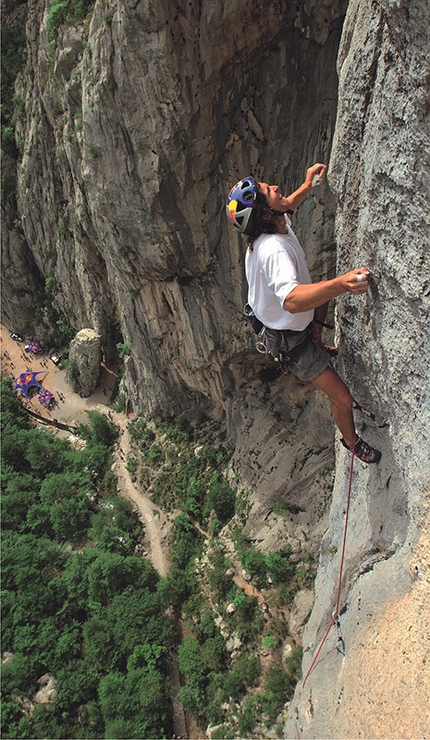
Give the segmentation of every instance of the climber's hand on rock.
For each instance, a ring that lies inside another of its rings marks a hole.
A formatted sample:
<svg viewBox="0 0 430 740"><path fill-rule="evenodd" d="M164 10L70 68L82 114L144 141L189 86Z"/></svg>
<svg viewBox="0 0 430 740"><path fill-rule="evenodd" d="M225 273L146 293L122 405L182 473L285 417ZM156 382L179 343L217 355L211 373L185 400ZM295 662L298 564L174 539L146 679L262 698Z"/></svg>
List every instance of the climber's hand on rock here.
<svg viewBox="0 0 430 740"><path fill-rule="evenodd" d="M368 280L370 272L364 267L355 269L347 273L343 276L344 280L343 279L345 290L353 294L358 295L365 293L367 291L369 284Z"/></svg>
<svg viewBox="0 0 430 740"><path fill-rule="evenodd" d="M327 165L320 163L316 163L307 170L305 182L306 187L310 190L317 184L320 184L325 174L327 169Z"/></svg>

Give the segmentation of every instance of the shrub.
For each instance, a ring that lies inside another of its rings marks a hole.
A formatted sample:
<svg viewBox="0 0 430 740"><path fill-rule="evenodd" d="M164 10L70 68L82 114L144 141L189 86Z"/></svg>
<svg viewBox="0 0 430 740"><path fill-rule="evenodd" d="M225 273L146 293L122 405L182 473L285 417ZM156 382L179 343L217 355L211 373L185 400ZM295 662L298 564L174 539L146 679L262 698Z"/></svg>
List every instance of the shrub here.
<svg viewBox="0 0 430 740"><path fill-rule="evenodd" d="M84 19L90 7L94 4L94 0L51 0L48 12L47 25L48 39L51 41L55 40L58 31L61 25L73 19L82 20Z"/></svg>
<svg viewBox="0 0 430 740"><path fill-rule="evenodd" d="M273 552L265 556L265 563L267 570L271 577L275 585L287 582L295 571L295 566L290 561L291 550L285 550L279 553Z"/></svg>
<svg viewBox="0 0 430 740"><path fill-rule="evenodd" d="M279 638L273 635L269 634L268 634L263 637L262 644L263 648L268 649L273 649L277 647L279 643Z"/></svg>
<svg viewBox="0 0 430 740"><path fill-rule="evenodd" d="M246 691L247 687L255 685L260 675L261 669L259 658L256 656L247 656L245 655L237 660L232 670L225 677L224 685L227 696L234 700L240 699Z"/></svg>

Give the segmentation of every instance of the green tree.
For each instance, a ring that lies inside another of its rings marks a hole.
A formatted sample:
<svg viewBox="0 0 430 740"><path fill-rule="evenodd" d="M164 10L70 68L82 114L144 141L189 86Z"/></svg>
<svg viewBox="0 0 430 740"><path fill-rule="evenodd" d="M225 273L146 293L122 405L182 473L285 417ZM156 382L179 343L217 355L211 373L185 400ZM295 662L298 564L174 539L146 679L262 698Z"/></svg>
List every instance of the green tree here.
<svg viewBox="0 0 430 740"><path fill-rule="evenodd" d="M24 455L29 464L33 474L43 476L56 473L60 474L70 466L71 456L71 449L69 444L66 440L55 438L48 432L40 433L39 430L33 429L28 432Z"/></svg>
<svg viewBox="0 0 430 740"><path fill-rule="evenodd" d="M207 639L202 646L202 657L206 666L212 671L220 671L225 669L227 662L228 655L224 640L219 633L214 636Z"/></svg>
<svg viewBox="0 0 430 740"><path fill-rule="evenodd" d="M49 738L53 740L59 739L61 740L64 736L64 729L57 714L55 706L44 705L40 705L35 708L31 718L32 737L39 738Z"/></svg>
<svg viewBox="0 0 430 740"><path fill-rule="evenodd" d="M62 25L72 20L82 21L93 4L95 0L51 0L48 11L47 24L48 39L52 41L56 38L57 32Z"/></svg>
<svg viewBox="0 0 430 740"><path fill-rule="evenodd" d="M83 629L83 648L85 660L94 665L99 672L108 673L116 668L120 660L120 651L117 649L110 621L103 614L96 614L85 622Z"/></svg>
<svg viewBox="0 0 430 740"><path fill-rule="evenodd" d="M126 590L113 598L111 603L108 607L106 614L112 625L112 633L115 639L115 643L124 659L129 657L137 645L147 643L154 646L168 644L170 635L165 617L160 611L160 601L157 593L145 588L136 589L130 585Z"/></svg>
<svg viewBox="0 0 430 740"><path fill-rule="evenodd" d="M43 482L40 489L41 504L48 508L54 538L61 542L78 542L84 540L90 523L91 509L91 500L95 495L94 485L88 475L71 472L55 473L46 477Z"/></svg>
<svg viewBox="0 0 430 740"><path fill-rule="evenodd" d="M171 724L169 714L169 705L165 682L162 675L157 671L134 670L125 675L118 672L109 674L101 680L99 689L100 703L106 726L105 737L144 738L154 737L159 738L165 737L164 724ZM121 727L121 735L116 734Z"/></svg>
<svg viewBox="0 0 430 740"><path fill-rule="evenodd" d="M158 576L149 561L134 557L124 557L116 553L99 552L98 556L91 564L88 570L88 577L89 597L103 605L108 605L117 594L122 592L129 586L133 586L136 591L142 588L154 589L158 580Z"/></svg>
<svg viewBox="0 0 430 740"><path fill-rule="evenodd" d="M175 546L173 556L173 562L180 567L186 568L189 562L200 554L202 543L202 537L191 521L189 517L186 513L182 513L174 519L173 529L173 533L175 541Z"/></svg>
<svg viewBox="0 0 430 740"><path fill-rule="evenodd" d="M4 432L8 426L21 429L29 429L30 427L27 414L22 404L13 393L13 385L11 379L7 378L2 378L0 382L1 404L1 431ZM3 30L2 32L2 41L3 39Z"/></svg>
<svg viewBox="0 0 430 740"><path fill-rule="evenodd" d="M295 566L290 561L291 550L286 550L279 553L274 552L266 554L265 559L266 567L275 585L283 583L286 581L290 580L295 571Z"/></svg>
<svg viewBox="0 0 430 740"><path fill-rule="evenodd" d="M266 714L271 722L275 721L277 716L283 707L286 700L291 697L292 680L290 674L280 664L274 664L269 667L265 677L265 692L261 697L261 701L264 713Z"/></svg>
<svg viewBox="0 0 430 740"><path fill-rule="evenodd" d="M72 619L76 618L80 622L84 622L89 611L88 603L89 599L89 572L91 565L98 557L98 551L91 549L86 549L82 552L77 553L71 558L69 558L61 575L62 588L66 596L63 605L64 610Z"/></svg>
<svg viewBox="0 0 430 740"><path fill-rule="evenodd" d="M17 532L25 532L27 527L26 523L27 514L39 492L40 485L39 481L30 474L16 472L11 469L3 470L1 510L2 518L2 530L11 529Z"/></svg>
<svg viewBox="0 0 430 740"><path fill-rule="evenodd" d="M201 711L206 705L206 697L205 686L206 682L202 679L201 675L192 675L187 682L186 686L181 689L178 694L178 700L182 703L185 710L197 713Z"/></svg>
<svg viewBox="0 0 430 740"><path fill-rule="evenodd" d="M30 436L30 430L20 429L12 424L4 425L2 433L2 443L1 448L2 464L7 467L10 471L14 471L18 473L28 474L32 473L31 461L27 460L27 449Z"/></svg>
<svg viewBox="0 0 430 740"><path fill-rule="evenodd" d="M169 573L165 578L161 579L158 585L159 594L162 602L165 606L172 605L177 607L183 604L189 596L197 590L197 581L194 572L190 569L184 569L174 564Z"/></svg>
<svg viewBox="0 0 430 740"><path fill-rule="evenodd" d="M199 521L201 517L204 494L196 478L193 475L190 479L187 491L187 498L182 507L182 511L197 519Z"/></svg>
<svg viewBox="0 0 430 740"><path fill-rule="evenodd" d="M213 509L220 522L224 524L231 519L234 514L235 508L235 494L228 484L218 472L214 472L211 477L207 505L206 509L212 510Z"/></svg>
<svg viewBox="0 0 430 740"><path fill-rule="evenodd" d="M93 444L100 444L106 447L110 447L115 441L117 439L118 433L115 427L107 416L97 411L89 411L87 412L90 423L90 437Z"/></svg>
<svg viewBox="0 0 430 740"><path fill-rule="evenodd" d="M229 674L225 678L224 684L227 695L234 699L240 698L246 691L247 687L255 685L259 677L261 669L259 658L256 656L245 656L241 657L237 660Z"/></svg>
<svg viewBox="0 0 430 740"><path fill-rule="evenodd" d="M187 635L179 646L178 651L178 662L180 671L187 676L196 675L203 675L205 671L205 666L200 646L196 637L192 635Z"/></svg>
<svg viewBox="0 0 430 740"><path fill-rule="evenodd" d="M33 671L34 666L28 656L18 652L15 652L10 660L1 664L1 688L5 695L9 695L15 691L30 692L34 690L35 686Z"/></svg>
<svg viewBox="0 0 430 740"><path fill-rule="evenodd" d="M64 499L55 506L51 506L50 512L51 520L55 539L60 542L82 542L85 540L90 521L90 504L85 494L68 499Z"/></svg>
<svg viewBox="0 0 430 740"><path fill-rule="evenodd" d="M77 452L74 461L74 469L82 473L88 471L92 475L99 479L101 479L107 469L112 463L112 457L109 448L102 444L94 443Z"/></svg>

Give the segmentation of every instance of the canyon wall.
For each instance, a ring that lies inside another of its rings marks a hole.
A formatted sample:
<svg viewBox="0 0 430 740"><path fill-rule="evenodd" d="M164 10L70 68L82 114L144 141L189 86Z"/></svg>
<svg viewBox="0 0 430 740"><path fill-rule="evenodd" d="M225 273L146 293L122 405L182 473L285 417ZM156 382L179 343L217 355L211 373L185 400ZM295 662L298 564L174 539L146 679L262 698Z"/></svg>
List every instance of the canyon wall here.
<svg viewBox="0 0 430 740"><path fill-rule="evenodd" d="M257 493L249 528L259 541L265 540L266 520L277 497L287 495L291 507L304 509L289 521L270 520L268 530L275 534L266 546L281 546L285 525L292 532L300 524L295 546L305 539L312 520L311 550L317 552L332 485L333 431L326 402L291 378L268 387L259 381L259 369L268 362L257 354L242 313L246 297L244 274L245 241L229 227L224 211L225 197L236 180L250 171L262 179L280 183L287 193L302 183L307 167L316 161L328 162L334 131L337 89L336 57L346 2L290 4L286 2L172 3L97 0L84 20L64 23L54 33L49 1L27 3L27 63L15 86L20 105L15 128L19 151L16 214L6 207L3 230L3 314L6 324L23 332L29 315L36 331L33 304L48 279L53 306L75 332L88 327L100 334L108 361L120 339L130 350L125 362L128 407L141 414L206 414L225 422L236 451L236 464L244 483ZM304 201L294 218L294 227L305 245L314 280L335 274L334 216L337 202L326 183ZM312 430L306 440L301 423Z"/></svg>
<svg viewBox="0 0 430 740"><path fill-rule="evenodd" d="M429 645L430 612L429 497L430 464L427 448L430 420L428 354L429 338L429 133L429 4L425 2L375 2L350 0L338 56L339 94L337 119L328 180L338 199L336 230L338 270L345 270L352 260L371 269L371 288L364 302L343 296L337 303L339 338L348 351L340 357L340 371L362 404L375 406L390 422L383 430L369 424L364 433L383 452L380 465L366 467L357 461L353 469L350 509L343 574L339 584L341 552L350 463L339 449L329 525L322 542L314 609L304 637L304 678L309 670L332 617L340 587L339 614L303 687L299 686L291 706L286 736L346 738L426 738L429 728L428 698L430 690Z"/></svg>
<svg viewBox="0 0 430 740"><path fill-rule="evenodd" d="M118 340L131 348L125 362L128 404L138 415L205 414L224 422L234 449L234 466L250 496L247 532L266 551L290 544L320 557L315 605L305 636L304 669L306 673L335 603L349 459L335 443L327 398L289 376L270 384L260 382L259 371L268 361L257 354L241 313L246 296L243 268L245 241L229 227L224 214L225 198L233 182L250 172L291 192L303 181L306 168L316 161L330 162L328 182L311 193L300 206L292 224L305 248L314 281L365 264L373 274L367 297L343 297L336 302L337 333L341 351L336 365L358 401L389 418L390 426L380 430L369 423L364 435L383 451L382 464L368 468L358 461L354 466L350 525L342 590L340 627L346 655L332 646L338 635L334 629L302 692L299 686L286 730L289 737L384 737L394 693L384 698L386 723L360 725L353 694L356 681L350 661L368 662L361 697L375 723L381 709L371 703L369 676L387 674L386 653L373 651L373 624L412 599L408 614L421 613L417 606L429 573L422 536L428 480L428 223L428 3L421 0L350 1L344 23L347 1L205 1L183 4L161 0L96 0L84 20L72 20L50 31L48 0L27 3L27 62L16 83L18 148L16 199L3 198L2 319L11 329L23 331L49 277L53 304L75 332L89 327L101 335L107 359L113 358ZM280 499L288 506L289 516L275 515L272 507ZM43 330L43 312L34 318L33 331ZM404 643L392 636L392 650ZM415 659L417 687L422 677Z"/></svg>

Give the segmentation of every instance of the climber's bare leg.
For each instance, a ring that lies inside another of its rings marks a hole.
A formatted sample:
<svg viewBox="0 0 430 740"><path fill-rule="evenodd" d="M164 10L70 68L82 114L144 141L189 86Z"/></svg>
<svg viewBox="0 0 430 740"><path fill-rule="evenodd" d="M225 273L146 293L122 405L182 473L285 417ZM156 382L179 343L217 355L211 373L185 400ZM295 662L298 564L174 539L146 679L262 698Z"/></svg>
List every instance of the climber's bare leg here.
<svg viewBox="0 0 430 740"><path fill-rule="evenodd" d="M325 392L330 398L332 405L332 415L334 420L342 434L344 439L348 446L353 447L356 438L354 421L352 412L353 404L353 399L346 385L332 368L328 367L322 374L311 382Z"/></svg>

